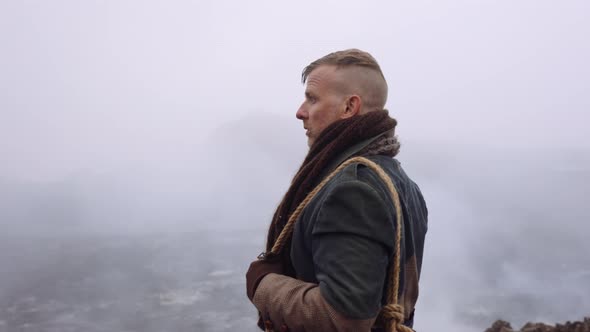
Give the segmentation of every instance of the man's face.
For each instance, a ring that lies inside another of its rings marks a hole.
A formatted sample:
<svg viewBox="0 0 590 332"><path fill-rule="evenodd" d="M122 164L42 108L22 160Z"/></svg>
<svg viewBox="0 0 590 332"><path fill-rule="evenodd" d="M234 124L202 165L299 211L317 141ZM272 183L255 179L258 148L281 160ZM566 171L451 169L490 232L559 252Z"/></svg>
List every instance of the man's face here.
<svg viewBox="0 0 590 332"><path fill-rule="evenodd" d="M346 108L345 97L341 92L339 81L335 66L319 66L308 75L305 93L305 99L296 114L297 118L303 121L304 128L307 130L306 134L308 137L308 146L312 146L319 136L322 131L331 124L341 118Z"/></svg>

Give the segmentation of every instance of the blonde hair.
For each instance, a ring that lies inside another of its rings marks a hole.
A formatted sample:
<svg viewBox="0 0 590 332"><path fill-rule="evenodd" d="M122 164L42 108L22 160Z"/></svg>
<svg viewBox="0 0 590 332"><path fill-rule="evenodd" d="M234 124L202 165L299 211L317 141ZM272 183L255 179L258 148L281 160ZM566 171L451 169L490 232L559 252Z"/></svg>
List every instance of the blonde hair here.
<svg viewBox="0 0 590 332"><path fill-rule="evenodd" d="M302 83L305 83L310 73L321 65L332 65L338 68L357 67L362 67L371 69L379 73L381 77L385 80L384 76L379 65L373 56L368 53L358 49L349 49L345 50L334 52L314 61L304 68L302 75Z"/></svg>
<svg viewBox="0 0 590 332"><path fill-rule="evenodd" d="M387 83L379 65L373 56L366 52L356 49L345 50L334 52L314 61L304 68L302 75L302 83L306 83L308 77L314 70L321 66L334 66L338 69L345 69L353 75L348 81L350 86L355 86L355 90L362 95L365 103L361 112L365 112L383 109L387 100L388 90Z"/></svg>

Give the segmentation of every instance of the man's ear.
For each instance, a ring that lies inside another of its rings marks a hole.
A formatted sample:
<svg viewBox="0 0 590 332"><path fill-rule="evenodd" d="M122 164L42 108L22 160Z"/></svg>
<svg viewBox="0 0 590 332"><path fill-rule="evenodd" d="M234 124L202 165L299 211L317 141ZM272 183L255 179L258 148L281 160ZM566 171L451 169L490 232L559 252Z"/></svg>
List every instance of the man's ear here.
<svg viewBox="0 0 590 332"><path fill-rule="evenodd" d="M361 106L362 106L362 102L361 98L357 95L353 95L348 97L345 103L345 109L344 113L342 113L341 117L342 119L349 118L358 114L360 114Z"/></svg>

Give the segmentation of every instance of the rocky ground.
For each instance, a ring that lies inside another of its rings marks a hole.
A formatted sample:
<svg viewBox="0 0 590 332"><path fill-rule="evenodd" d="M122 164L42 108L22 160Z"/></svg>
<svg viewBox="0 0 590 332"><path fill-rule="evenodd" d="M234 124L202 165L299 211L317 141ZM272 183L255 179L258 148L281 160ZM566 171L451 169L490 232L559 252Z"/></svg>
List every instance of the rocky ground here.
<svg viewBox="0 0 590 332"><path fill-rule="evenodd" d="M566 324L557 324L553 326L542 323L532 323L530 322L524 325L520 330L516 330L512 328L511 324L505 321L499 320L494 323L492 327L488 328L485 332L590 332L590 317L586 317L583 321L569 322L564 323Z"/></svg>
<svg viewBox="0 0 590 332"><path fill-rule="evenodd" d="M248 238L250 234L233 234L197 233L193 234L169 236L163 235L139 237L119 236L68 237L27 239L23 238L1 239L0 244L0 264L4 270L0 274L0 332L181 332L255 331L255 312L245 296L244 275L248 262L258 251L257 241L250 242L240 236ZM241 250L235 250L234 242L239 242Z"/></svg>
<svg viewBox="0 0 590 332"><path fill-rule="evenodd" d="M258 331L255 325L256 312L245 296L244 274L250 261L260 252L263 241L262 231L214 232L210 231L181 234L155 234L140 236L91 235L19 237L0 235L0 332L191 332ZM471 293L473 303L482 303L481 307L473 308L471 317L466 315L467 311L455 309L460 301L455 298L451 305L443 306L433 303L432 299L447 298L434 294L436 284L423 283L432 295L422 298L416 329L421 332L438 331L466 332L483 331L499 316L521 325L529 317L547 317L541 320L552 322L583 317L589 306L582 302L576 302L577 312L571 311L571 316L551 316L544 313L574 302L571 297L563 297L563 303L544 301L523 302L517 297L478 295L469 287L465 293ZM582 322L555 326L528 324L518 332L590 332L590 318ZM485 332L515 332L507 322L498 322ZM570 286L583 294L587 293L580 282Z"/></svg>

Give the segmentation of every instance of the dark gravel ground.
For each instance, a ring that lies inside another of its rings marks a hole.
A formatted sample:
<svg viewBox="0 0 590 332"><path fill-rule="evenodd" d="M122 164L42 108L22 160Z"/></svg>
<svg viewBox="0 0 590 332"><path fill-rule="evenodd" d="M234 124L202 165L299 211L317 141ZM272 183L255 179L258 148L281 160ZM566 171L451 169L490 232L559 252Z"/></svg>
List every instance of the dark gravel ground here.
<svg viewBox="0 0 590 332"><path fill-rule="evenodd" d="M245 296L244 273L247 264L260 249L260 241L247 240L253 234L238 234L194 233L180 235L120 236L20 237L3 238L0 244L0 262L3 267L0 277L0 332L26 332L49 331L61 332L164 331L255 331L255 312Z"/></svg>

